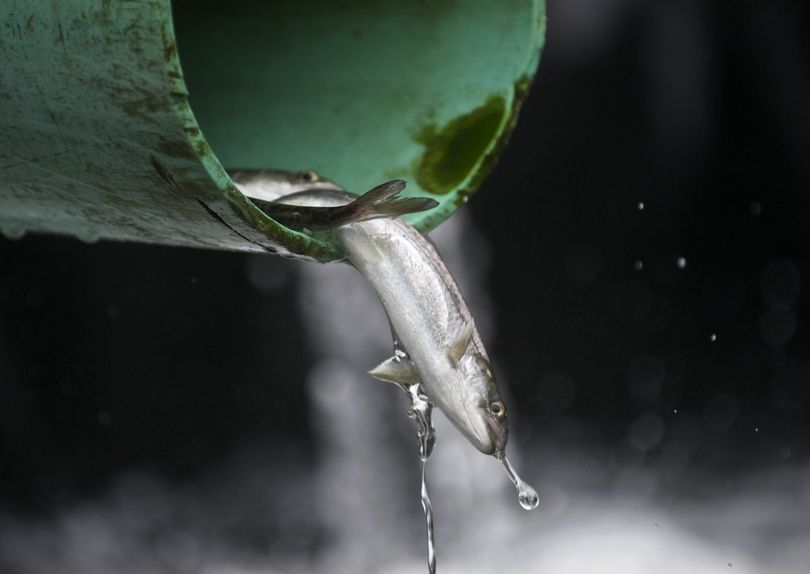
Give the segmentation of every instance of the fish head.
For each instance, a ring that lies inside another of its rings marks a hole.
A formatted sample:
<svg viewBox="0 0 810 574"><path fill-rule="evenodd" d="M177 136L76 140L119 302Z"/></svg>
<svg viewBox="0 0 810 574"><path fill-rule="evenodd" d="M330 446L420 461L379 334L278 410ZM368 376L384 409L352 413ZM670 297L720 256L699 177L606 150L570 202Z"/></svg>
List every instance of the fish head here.
<svg viewBox="0 0 810 574"><path fill-rule="evenodd" d="M504 452L508 438L508 417L489 361L477 353L467 357L459 364L458 373L462 379L457 387L465 390L461 393L462 403L458 416L450 417L461 432L476 448L485 454L498 456Z"/></svg>
<svg viewBox="0 0 810 574"><path fill-rule="evenodd" d="M341 191L344 189L331 180L312 170L307 170L303 171L292 171L288 172L282 171L276 171L276 182L280 182L289 187L289 193L298 193L306 191L324 190L335 191Z"/></svg>
<svg viewBox="0 0 810 574"><path fill-rule="evenodd" d="M267 169L263 170L229 170L229 175L240 191L249 198L265 201L275 201L283 197L303 192L326 191L342 191L341 187L332 181L311 170L305 171L290 171Z"/></svg>

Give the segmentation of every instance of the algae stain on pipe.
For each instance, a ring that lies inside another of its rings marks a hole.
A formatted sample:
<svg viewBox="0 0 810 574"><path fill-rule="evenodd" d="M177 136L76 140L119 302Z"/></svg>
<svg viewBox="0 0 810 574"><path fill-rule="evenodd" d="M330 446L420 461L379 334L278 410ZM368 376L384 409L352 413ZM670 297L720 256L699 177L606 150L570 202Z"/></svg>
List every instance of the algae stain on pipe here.
<svg viewBox="0 0 810 574"><path fill-rule="evenodd" d="M504 96L497 95L489 97L484 104L450 121L440 129L431 124L422 128L415 139L426 147L416 170L416 182L425 190L436 195L444 195L452 191L469 177L493 143L502 127L506 113L506 102Z"/></svg>

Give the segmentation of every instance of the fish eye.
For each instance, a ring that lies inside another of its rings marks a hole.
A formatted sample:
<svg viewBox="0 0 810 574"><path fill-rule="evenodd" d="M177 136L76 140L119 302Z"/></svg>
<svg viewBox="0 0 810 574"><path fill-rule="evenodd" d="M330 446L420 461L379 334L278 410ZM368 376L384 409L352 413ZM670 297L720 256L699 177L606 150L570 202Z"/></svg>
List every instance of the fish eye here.
<svg viewBox="0 0 810 574"><path fill-rule="evenodd" d="M303 172L302 177L306 182L315 182L319 180L319 176L314 170L311 170Z"/></svg>
<svg viewBox="0 0 810 574"><path fill-rule="evenodd" d="M489 406L489 410L492 415L497 418L502 418L505 414L505 407L501 401L493 401Z"/></svg>

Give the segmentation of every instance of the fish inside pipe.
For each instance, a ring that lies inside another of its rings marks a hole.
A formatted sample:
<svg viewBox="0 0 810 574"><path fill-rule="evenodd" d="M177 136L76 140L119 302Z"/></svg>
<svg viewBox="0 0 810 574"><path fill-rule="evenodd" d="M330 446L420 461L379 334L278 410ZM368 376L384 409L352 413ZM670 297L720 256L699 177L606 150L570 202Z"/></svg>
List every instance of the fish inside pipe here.
<svg viewBox="0 0 810 574"><path fill-rule="evenodd" d="M509 426L506 409L500 395L491 364L470 312L453 278L433 244L399 216L432 208L437 202L427 198L399 198L406 183L400 179L387 182L360 196L346 192L333 183L307 172L315 181L307 182L300 176L291 184L283 172L242 172L231 175L240 190L270 216L285 225L299 229L329 229L338 241L348 261L369 281L381 300L390 322L394 339L394 354L369 372L374 378L396 384L405 389L418 384L428 398L477 449L500 460L517 490L524 508L535 508L538 502L537 493L519 478L505 457ZM266 189L283 189L292 193L268 194Z"/></svg>

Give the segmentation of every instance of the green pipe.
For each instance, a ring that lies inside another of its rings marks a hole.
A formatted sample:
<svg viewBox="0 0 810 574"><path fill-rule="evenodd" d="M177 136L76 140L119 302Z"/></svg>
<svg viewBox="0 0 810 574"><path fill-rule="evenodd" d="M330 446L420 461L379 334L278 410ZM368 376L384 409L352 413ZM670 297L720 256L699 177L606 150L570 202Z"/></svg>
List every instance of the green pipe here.
<svg viewBox="0 0 810 574"><path fill-rule="evenodd" d="M190 0L49 0L4 0L0 14L0 231L14 239L30 232L68 234L89 242L106 239L243 251L275 251L327 262L339 256L332 243L295 232L268 218L235 188L224 168L313 170L358 194L389 178L406 178L408 195L435 197L441 205L428 213L410 216L410 222L427 232L453 213L478 186L494 162L516 120L518 107L536 70L545 32L545 0L474 0L446 2L403 2L399 0L332 0L287 2Z"/></svg>

